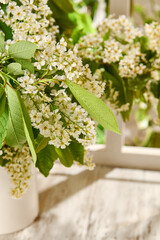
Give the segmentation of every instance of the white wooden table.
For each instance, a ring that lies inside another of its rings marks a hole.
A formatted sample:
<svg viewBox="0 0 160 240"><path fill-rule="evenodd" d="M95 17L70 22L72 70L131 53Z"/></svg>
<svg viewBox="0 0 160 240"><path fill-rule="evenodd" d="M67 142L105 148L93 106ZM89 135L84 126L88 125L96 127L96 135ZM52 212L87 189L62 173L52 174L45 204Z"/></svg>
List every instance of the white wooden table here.
<svg viewBox="0 0 160 240"><path fill-rule="evenodd" d="M70 169L64 168L57 164L49 178L45 179L39 174L38 179L40 206L40 216L32 225L22 231L10 235L0 236L0 240L160 240L160 172L155 172L139 170L109 168L101 166L97 166L93 172L87 171L76 166Z"/></svg>

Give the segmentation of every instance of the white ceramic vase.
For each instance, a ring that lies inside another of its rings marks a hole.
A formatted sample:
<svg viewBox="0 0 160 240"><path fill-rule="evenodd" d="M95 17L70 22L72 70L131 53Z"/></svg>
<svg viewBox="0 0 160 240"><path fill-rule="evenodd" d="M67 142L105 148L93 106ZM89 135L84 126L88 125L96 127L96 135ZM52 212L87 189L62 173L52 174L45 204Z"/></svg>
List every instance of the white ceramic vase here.
<svg viewBox="0 0 160 240"><path fill-rule="evenodd" d="M32 223L38 215L39 209L38 198L38 194L36 182L36 176L34 175L31 177L29 189L26 191L21 199L12 199L10 193L11 188L11 184L10 179L5 169L6 168L0 167L0 234L7 234L18 231L26 227Z"/></svg>

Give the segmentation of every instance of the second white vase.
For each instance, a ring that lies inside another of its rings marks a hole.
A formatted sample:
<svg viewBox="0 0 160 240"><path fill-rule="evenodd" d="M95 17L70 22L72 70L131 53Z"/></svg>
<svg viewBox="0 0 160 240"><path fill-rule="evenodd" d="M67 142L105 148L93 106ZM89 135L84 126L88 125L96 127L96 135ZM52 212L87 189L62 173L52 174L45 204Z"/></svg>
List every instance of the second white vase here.
<svg viewBox="0 0 160 240"><path fill-rule="evenodd" d="M39 210L38 197L38 192L36 182L36 176L34 175L31 177L29 189L24 193L24 196L20 199L12 199L10 193L11 188L11 184L10 179L5 169L6 168L0 167L0 234L6 234L18 231L26 227L32 223L38 215Z"/></svg>

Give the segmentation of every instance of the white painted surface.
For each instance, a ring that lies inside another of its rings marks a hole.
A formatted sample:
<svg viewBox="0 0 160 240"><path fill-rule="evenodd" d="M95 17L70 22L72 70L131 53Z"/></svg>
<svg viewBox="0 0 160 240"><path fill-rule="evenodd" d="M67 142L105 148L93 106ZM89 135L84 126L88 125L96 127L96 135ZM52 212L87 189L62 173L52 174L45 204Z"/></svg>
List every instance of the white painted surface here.
<svg viewBox="0 0 160 240"><path fill-rule="evenodd" d="M125 146L124 145L124 139L125 135L124 133L125 129L125 125L122 120L120 116L117 116L118 124L122 134L120 135L114 133L110 131L107 132L106 147L102 149L102 145L98 151L93 151L94 159L94 160L97 164L101 164L106 165L112 167L120 167L135 168L153 170L160 170L160 149L156 148L135 147Z"/></svg>
<svg viewBox="0 0 160 240"><path fill-rule="evenodd" d="M110 0L109 5L109 10L110 14L115 14L116 18L117 17L120 15L126 15L128 17L130 16L131 10L131 0Z"/></svg>
<svg viewBox="0 0 160 240"><path fill-rule="evenodd" d="M104 0L98 0L98 8L94 17L93 22L93 27L94 27L96 28L102 21L106 16L106 12L105 11L106 5Z"/></svg>
<svg viewBox="0 0 160 240"><path fill-rule="evenodd" d="M7 173L4 168L0 167L0 234L5 234L17 231L22 229L31 224L38 215L39 208L38 201L38 191L37 189L35 175L31 178L30 186L29 188L22 198L23 199L16 200L11 198L10 193L11 184Z"/></svg>

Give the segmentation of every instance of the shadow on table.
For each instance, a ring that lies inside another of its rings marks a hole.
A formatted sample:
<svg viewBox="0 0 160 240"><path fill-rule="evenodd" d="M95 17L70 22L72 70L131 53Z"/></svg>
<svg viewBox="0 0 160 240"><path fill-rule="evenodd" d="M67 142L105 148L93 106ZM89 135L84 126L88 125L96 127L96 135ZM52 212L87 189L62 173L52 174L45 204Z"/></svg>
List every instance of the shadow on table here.
<svg viewBox="0 0 160 240"><path fill-rule="evenodd" d="M40 206L40 214L47 211L56 205L73 195L92 184L93 183L98 180L104 178L106 174L110 172L114 168L107 168L102 166L100 167L96 167L94 171L90 171L86 170L77 174L78 175L73 175L61 174L67 176L67 180L66 180L55 185L49 189L48 189L44 191L39 194Z"/></svg>

